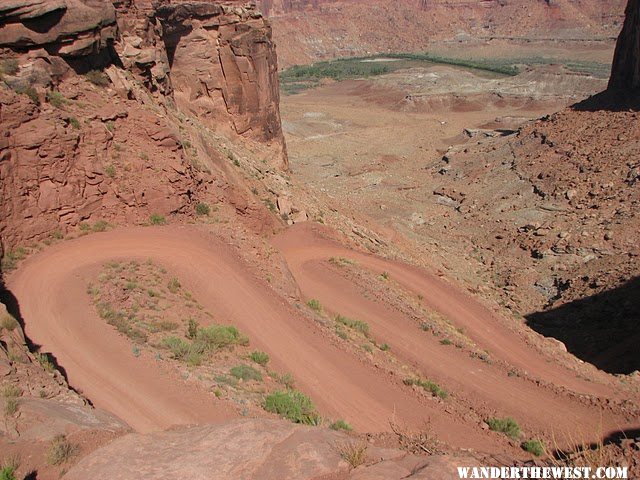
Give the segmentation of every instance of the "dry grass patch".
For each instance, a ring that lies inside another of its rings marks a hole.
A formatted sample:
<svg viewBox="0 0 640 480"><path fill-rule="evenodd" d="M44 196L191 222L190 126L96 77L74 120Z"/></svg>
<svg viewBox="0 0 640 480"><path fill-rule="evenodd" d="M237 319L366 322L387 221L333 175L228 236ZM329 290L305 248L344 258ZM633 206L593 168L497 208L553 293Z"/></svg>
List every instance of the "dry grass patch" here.
<svg viewBox="0 0 640 480"><path fill-rule="evenodd" d="M61 465L68 462L77 454L79 449L78 445L71 443L65 435L57 435L51 442L47 454L47 462L51 465Z"/></svg>
<svg viewBox="0 0 640 480"><path fill-rule="evenodd" d="M355 442L346 442L336 446L336 448L342 459L346 461L350 466L352 468L356 468L366 463L368 459L367 453L368 447L368 443L363 440Z"/></svg>

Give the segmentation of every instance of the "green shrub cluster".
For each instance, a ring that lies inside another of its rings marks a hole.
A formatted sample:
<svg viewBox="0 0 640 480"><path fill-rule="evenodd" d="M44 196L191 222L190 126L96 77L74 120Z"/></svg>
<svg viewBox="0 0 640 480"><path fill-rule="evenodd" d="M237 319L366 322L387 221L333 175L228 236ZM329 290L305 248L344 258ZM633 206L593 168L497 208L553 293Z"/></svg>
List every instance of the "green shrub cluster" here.
<svg viewBox="0 0 640 480"><path fill-rule="evenodd" d="M509 437L515 439L519 437L521 432L518 423L514 419L510 417L504 418L491 418L485 421L491 430L503 433Z"/></svg>
<svg viewBox="0 0 640 480"><path fill-rule="evenodd" d="M210 214L211 210L210 206L203 202L201 202L196 205L196 214L202 216L207 216Z"/></svg>
<svg viewBox="0 0 640 480"><path fill-rule="evenodd" d="M321 418L317 412L313 403L310 398L301 392L290 389L278 391L271 394L266 397L264 405L264 409L269 412L275 413L295 423L310 425L319 425L321 422Z"/></svg>
<svg viewBox="0 0 640 480"><path fill-rule="evenodd" d="M335 319L336 322L361 333L368 337L370 330L369 325L365 322L359 320L351 319L341 315L336 315Z"/></svg>
<svg viewBox="0 0 640 480"><path fill-rule="evenodd" d="M102 302L97 305L97 309L99 316L117 329L121 333L125 335L134 341L140 343L146 342L148 338L146 333L131 324L135 322L135 318L134 314L128 314L125 312L114 309L112 304Z"/></svg>
<svg viewBox="0 0 640 480"><path fill-rule="evenodd" d="M56 108L60 108L68 103L68 100L58 91L55 90L46 92L46 99L50 104Z"/></svg>
<svg viewBox="0 0 640 480"><path fill-rule="evenodd" d="M160 214L155 213L150 215L150 223L153 225L162 225L166 224L166 220L164 216Z"/></svg>
<svg viewBox="0 0 640 480"><path fill-rule="evenodd" d="M534 455L535 456L539 456L543 455L544 451L544 446L540 440L533 439L524 442L521 444L521 448L526 451Z"/></svg>
<svg viewBox="0 0 640 480"><path fill-rule="evenodd" d="M16 467L15 467L11 465L7 465L0 468L0 480L17 480L15 475Z"/></svg>
<svg viewBox="0 0 640 480"><path fill-rule="evenodd" d="M316 299L310 299L307 303L308 306L313 310L317 312L319 312L323 309L322 308L320 301Z"/></svg>
<svg viewBox="0 0 640 480"><path fill-rule="evenodd" d="M338 430L351 431L352 427L345 421L341 419L339 419L331 424L330 427L333 430Z"/></svg>
<svg viewBox="0 0 640 480"><path fill-rule="evenodd" d="M418 378L408 378L403 381L405 385L410 385L408 386L416 385L422 388L427 391L431 392L433 395L438 397L442 399L446 399L449 394L436 383L431 381Z"/></svg>
<svg viewBox="0 0 640 480"><path fill-rule="evenodd" d="M162 346L171 351L173 358L186 362L191 365L196 366L201 364L204 356L229 346L238 345L248 345L249 341L247 337L241 334L236 327L232 326L213 325L200 328L196 326L195 334L192 333L191 341L174 336L167 337L162 340Z"/></svg>
<svg viewBox="0 0 640 480"><path fill-rule="evenodd" d="M267 353L260 351L254 351L250 354L249 358L254 362L262 366L266 366L270 359L269 355Z"/></svg>
<svg viewBox="0 0 640 480"><path fill-rule="evenodd" d="M262 374L252 366L243 364L232 367L230 373L233 377L239 380L248 381L252 380L257 381L262 381Z"/></svg>

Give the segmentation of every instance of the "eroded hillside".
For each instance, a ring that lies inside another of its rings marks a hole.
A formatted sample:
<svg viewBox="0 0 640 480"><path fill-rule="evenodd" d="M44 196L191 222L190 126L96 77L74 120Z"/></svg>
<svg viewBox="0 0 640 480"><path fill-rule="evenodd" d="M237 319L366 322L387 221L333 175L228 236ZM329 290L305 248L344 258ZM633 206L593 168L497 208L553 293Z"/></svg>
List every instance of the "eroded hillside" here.
<svg viewBox="0 0 640 480"><path fill-rule="evenodd" d="M622 156L636 157L637 112L566 111L533 123L515 115L449 139L458 145L420 164L421 176L440 182L427 190L409 232L384 223L367 209L387 212L387 203L364 204L358 189L326 190L333 185L290 171L280 118L277 60L271 27L255 8L238 1L197 2L19 0L0 6L0 190L0 238L3 249L0 342L1 405L0 466L27 478L211 478L451 478L456 464L532 465L537 462L577 465L588 461L591 443L613 463L638 471L639 388L637 375L612 375L576 358L585 354L572 344L548 339L513 318L513 305L541 307L561 293L560 306L620 284L637 272L635 164L619 163ZM477 34L488 19L502 24L494 30L509 35L506 18L524 18L521 3L479 2L462 14L458 4L333 2L272 2L269 12L299 33L323 40L320 30L305 30L306 21L330 32L336 25L315 18L359 18L336 45L312 51L292 36L280 44L304 58L371 49L395 36L402 43L397 24L378 35L379 8L415 34L415 18L450 18ZM363 98L401 119L436 106L460 120L489 97L493 106L538 113L604 81L581 74L573 89L558 97L552 90L568 83L560 66L524 72L516 81L447 72L477 89L474 99L430 97L421 84L408 85L413 95L397 95L384 75L376 85L365 85ZM380 192L419 192L415 185L403 185L389 165L404 165L401 155L339 159L341 168L350 168ZM302 114L314 140L330 137L329 152L350 122L331 122L314 110ZM536 2L520 27L533 29L549 11L562 34L569 3ZM607 332L628 336L603 353L610 361L617 349L633 361L633 323L605 324ZM571 25L581 32L592 19L609 18L603 8L584 2ZM558 447L570 453L558 460L533 460ZM397 121L395 139L407 139L413 131ZM341 106L352 116L359 106L354 95ZM366 147L375 149L385 139L373 130ZM446 118L428 123L436 131L450 131ZM571 338L593 349L592 332ZM616 30L615 17L608 26L588 31L589 36ZM373 31L351 51L352 36ZM335 84L346 99L354 84ZM541 97L533 99L528 83L535 83ZM420 78L438 83L442 72Z"/></svg>

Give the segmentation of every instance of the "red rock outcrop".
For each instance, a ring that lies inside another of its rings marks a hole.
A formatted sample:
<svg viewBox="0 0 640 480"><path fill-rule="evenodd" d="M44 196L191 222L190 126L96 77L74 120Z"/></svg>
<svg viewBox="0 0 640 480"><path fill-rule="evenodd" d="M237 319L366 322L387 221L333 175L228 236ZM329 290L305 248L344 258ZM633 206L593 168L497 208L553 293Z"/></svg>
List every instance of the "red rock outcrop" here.
<svg viewBox="0 0 640 480"><path fill-rule="evenodd" d="M115 40L117 28L114 5L105 0L10 0L0 5L0 47L29 48L43 47L51 54L68 57L95 55Z"/></svg>
<svg viewBox="0 0 640 480"><path fill-rule="evenodd" d="M216 169L226 157L198 132L198 127L179 125L178 117L187 115L233 141L256 145L270 167L287 168L287 156L280 124L277 61L269 25L254 8L239 6L237 2L158 4L117 2L117 12L107 0L58 0L47 2L36 0L13 0L0 6L0 40L7 49L0 52L0 193L0 235L6 251L29 242L68 232L84 222L102 220L120 224L145 222L150 214L192 214L195 204L203 200L211 204L228 197L244 212L253 206L236 179L227 179L224 168ZM115 63L99 75L97 86L73 71L84 72L107 61ZM207 166L198 165L198 155L204 155Z"/></svg>
<svg viewBox="0 0 640 480"><path fill-rule="evenodd" d="M184 212L206 185L212 185L213 178L195 170L181 143L182 137L166 119L161 119L148 110L139 108L134 101L122 100L113 92L97 91L84 80L62 88L62 96L75 99L62 108L54 108L48 103L38 106L27 97L0 87L0 122L3 127L3 136L0 140L0 191L2 196L0 233L5 244L11 247L25 242L42 239L57 231L62 233L86 220L98 218L120 223L141 221L152 212L167 215L173 212ZM86 115L77 103L92 105L95 110Z"/></svg>
<svg viewBox="0 0 640 480"><path fill-rule="evenodd" d="M472 465L478 461L469 458L441 456L421 457L397 450L378 448L353 439L344 434L319 427L314 428L276 420L241 420L221 425L209 425L144 435L134 434L126 435L85 457L62 478L69 480L90 478L96 480L118 478L119 472L127 471L130 477L160 480L179 478L222 480L233 478L238 480L259 479L298 480L326 478L382 480L419 479L458 479L456 465ZM354 470L341 458L340 449L359 444L365 445L366 464Z"/></svg>
<svg viewBox="0 0 640 480"><path fill-rule="evenodd" d="M230 115L234 132L262 141L279 143L282 160L280 167L286 167L279 110L279 84L277 72L277 59L269 25L256 10L223 5L194 2L174 5L159 5L154 14L161 27L161 35L167 51L172 80L178 105L190 110L213 126L221 123Z"/></svg>
<svg viewBox="0 0 640 480"><path fill-rule="evenodd" d="M617 43L609 86L610 89L633 90L640 88L640 0L629 0L626 10L626 17L625 22Z"/></svg>
<svg viewBox="0 0 640 480"><path fill-rule="evenodd" d="M577 2L566 0L555 0L551 2L539 0L398 0L391 2L384 0L260 0L259 5L272 22L281 67L307 63L329 58L366 55L374 53L417 51L428 49L432 42L440 40L488 40L492 38L537 39L548 38L577 40L617 36L623 17L625 0L613 0L606 2L598 0L584 0Z"/></svg>

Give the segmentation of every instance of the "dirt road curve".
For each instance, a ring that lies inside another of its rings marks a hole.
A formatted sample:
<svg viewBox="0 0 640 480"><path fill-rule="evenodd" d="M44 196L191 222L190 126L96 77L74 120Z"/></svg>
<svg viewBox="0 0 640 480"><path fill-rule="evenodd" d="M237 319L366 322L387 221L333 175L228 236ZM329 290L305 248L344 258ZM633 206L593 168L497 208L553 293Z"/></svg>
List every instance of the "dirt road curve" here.
<svg viewBox="0 0 640 480"><path fill-rule="evenodd" d="M599 431L640 425L640 419L619 417L599 408L576 401L574 395L563 394L557 386L574 393L614 399L629 398L629 394L618 391L613 378L599 373L586 381L526 344L519 335L505 327L503 322L479 302L436 276L415 267L356 252L323 237L323 227L311 224L301 224L289 229L274 242L283 253L292 273L306 298L317 298L328 311L363 320L371 325L373 336L380 342L390 343L395 355L419 368L426 376L439 382L470 408L477 411L487 404L501 416L510 415L528 427L553 431L560 438L570 431L587 436ZM417 322L406 317L396 310L366 295L326 261L332 257L345 257L356 261L358 266L379 274L385 272L408 291L422 295L426 306L437 311L459 328L482 349L489 351L492 358L501 360L526 372L531 378L551 385L544 389L531 381L505 374L504 368L484 363L453 347L441 345L437 339L421 331Z"/></svg>
<svg viewBox="0 0 640 480"><path fill-rule="evenodd" d="M196 227L174 226L162 228L138 228L101 233L61 243L27 259L8 279L8 286L18 300L28 336L56 356L71 382L97 405L117 415L141 432L166 428L170 425L222 420L236 416L232 407L161 369L153 358L134 358L129 341L98 317L85 290L104 262L114 259L153 259L177 276L219 323L236 325L251 338L251 345L269 352L275 369L293 373L297 387L312 396L322 414L330 418L344 418L361 431L386 431L391 417L415 426L429 420L439 437L453 445L491 451L505 451L504 439L485 434L477 421L462 418L439 403L422 398L395 378L341 349L318 326L283 299L239 260L231 248ZM317 297L330 308L369 321L375 335L384 336L399 357L420 367L426 374L445 384L457 401L473 407L491 405L501 414L511 414L535 427L591 425L599 415L595 409L521 379L507 377L505 373L432 342L399 313L368 300L322 263L341 248L324 240L310 227L292 229L274 242L283 251L300 286L307 295ZM396 280L424 293L429 301L443 301L453 322L465 326L474 339L500 357L517 365L525 364L531 374L582 393L612 394L610 386L580 381L569 372L549 364L534 351L523 348L517 336L501 330L468 296L457 296L449 287L410 267L358 254L357 261L377 271L383 266ZM626 426L628 422L605 411L605 426ZM436 290L438 299L430 297Z"/></svg>
<svg viewBox="0 0 640 480"><path fill-rule="evenodd" d="M18 300L28 337L54 354L67 373L71 385L81 390L98 406L107 409L141 432L162 429L170 425L221 420L233 415L231 406L215 402L211 396L168 376L152 360L142 361L132 355L130 343L98 317L89 302L85 287L102 263L114 259L152 259L180 277L182 282L220 322L235 324L250 337L252 345L267 351L273 359L274 368L292 372L299 388L312 396L323 414L335 418L346 418L358 429L372 431L386 430L394 411L400 420L417 424L433 416L436 424L454 443L499 450L498 444L488 445L480 429L471 425L454 425L454 420L414 394L410 390L340 349L324 338L318 328L272 291L265 282L256 279L228 247L194 228L173 226L165 228L142 228L107 232L64 242L31 257L9 279L9 287Z"/></svg>

